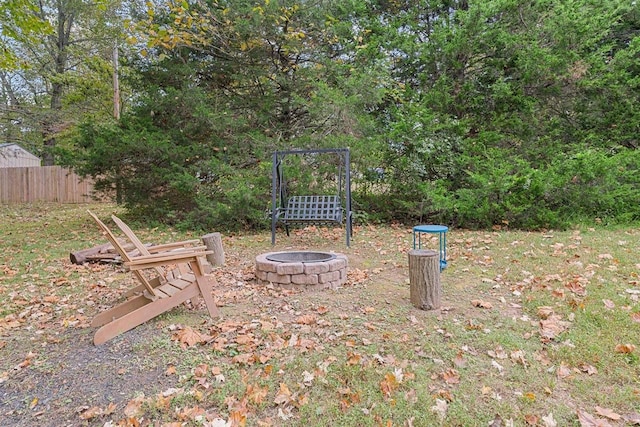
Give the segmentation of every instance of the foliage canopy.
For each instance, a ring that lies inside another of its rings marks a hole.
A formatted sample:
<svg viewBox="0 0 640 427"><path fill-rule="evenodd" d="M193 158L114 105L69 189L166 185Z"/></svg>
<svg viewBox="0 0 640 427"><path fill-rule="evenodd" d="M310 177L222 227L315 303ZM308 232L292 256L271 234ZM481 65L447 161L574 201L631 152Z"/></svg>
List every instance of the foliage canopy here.
<svg viewBox="0 0 640 427"><path fill-rule="evenodd" d="M264 212L270 197L270 152L290 148L351 147L356 217L362 220L438 222L467 227L502 225L524 228L565 227L574 222L599 218L604 221L623 222L640 220L639 135L640 127L640 12L633 2L619 0L521 1L514 0L358 1L227 0L150 3L127 11L129 31L121 60L125 85L123 118L117 123L94 114L77 127L70 150L60 152L63 160L96 179L100 188L113 193L131 210L150 219L191 227L254 228L266 226ZM324 171L319 169L313 179L323 179Z"/></svg>

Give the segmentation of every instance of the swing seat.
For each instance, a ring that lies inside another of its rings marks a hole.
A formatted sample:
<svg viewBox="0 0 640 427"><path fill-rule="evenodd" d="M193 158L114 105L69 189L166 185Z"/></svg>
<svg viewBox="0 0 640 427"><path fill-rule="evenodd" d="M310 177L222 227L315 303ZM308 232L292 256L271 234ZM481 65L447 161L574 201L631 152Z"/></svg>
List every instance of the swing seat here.
<svg viewBox="0 0 640 427"><path fill-rule="evenodd" d="M315 195L309 196L293 196L288 199L287 206L284 210L284 222L342 222L342 207L338 196Z"/></svg>
<svg viewBox="0 0 640 427"><path fill-rule="evenodd" d="M342 223L342 208L339 196L331 195L309 195L305 196L293 196L288 198L286 207L282 209L278 214L278 218L285 226L288 236L289 234L289 224L310 223L308 224L329 223Z"/></svg>

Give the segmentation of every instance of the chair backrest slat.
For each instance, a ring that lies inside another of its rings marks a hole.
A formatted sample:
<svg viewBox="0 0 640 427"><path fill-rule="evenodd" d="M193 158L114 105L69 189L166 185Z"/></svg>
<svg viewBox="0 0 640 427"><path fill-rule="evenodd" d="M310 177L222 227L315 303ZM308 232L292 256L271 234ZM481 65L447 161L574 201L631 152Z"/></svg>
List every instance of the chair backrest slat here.
<svg viewBox="0 0 640 427"><path fill-rule="evenodd" d="M129 226L116 216L112 214L111 218L127 237L134 245L142 255L151 255L149 251L142 241L140 240L130 228Z"/></svg>
<svg viewBox="0 0 640 427"><path fill-rule="evenodd" d="M124 262L128 262L132 261L132 259L109 228L91 211L87 211L98 225L102 232L107 238L114 248L119 255L120 255ZM153 287L141 271L136 270L132 272L151 294L152 295L157 296L155 291Z"/></svg>

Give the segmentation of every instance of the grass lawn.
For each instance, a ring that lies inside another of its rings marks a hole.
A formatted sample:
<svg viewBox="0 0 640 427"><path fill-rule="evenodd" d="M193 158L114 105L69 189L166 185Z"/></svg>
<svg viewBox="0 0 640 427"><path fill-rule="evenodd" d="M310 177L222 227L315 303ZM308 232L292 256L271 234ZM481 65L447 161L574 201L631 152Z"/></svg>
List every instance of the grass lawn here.
<svg viewBox="0 0 640 427"><path fill-rule="evenodd" d="M120 264L71 264L68 253L106 243L85 209L90 208L111 226L110 213L123 213L111 204L0 206L0 426L406 426L619 426L640 424L640 229L585 226L562 232L474 231L451 229L448 235L449 267L441 273L442 305L438 310L419 310L411 306L407 254L413 239L410 226L356 226L350 249L344 245L344 230L313 227L279 235L274 249L268 233L223 235L226 265L212 269L218 283L213 293L223 317L211 320L203 306L185 304L97 347L92 344L91 317L117 302L135 282ZM348 255L348 284L337 290L303 291L258 285L254 278L254 258L263 252L292 249L331 250ZM162 243L201 236L163 228L150 229L129 223L144 242Z"/></svg>

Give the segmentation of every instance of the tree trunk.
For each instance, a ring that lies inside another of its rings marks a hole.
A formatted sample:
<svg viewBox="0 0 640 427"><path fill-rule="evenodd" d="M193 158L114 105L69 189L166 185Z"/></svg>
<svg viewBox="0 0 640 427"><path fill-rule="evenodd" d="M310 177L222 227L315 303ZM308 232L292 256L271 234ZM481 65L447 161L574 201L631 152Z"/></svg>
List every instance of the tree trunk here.
<svg viewBox="0 0 640 427"><path fill-rule="evenodd" d="M213 251L213 254L208 254L207 259L212 266L220 266L224 265L225 261L225 255L222 243L221 233L216 232L202 236L202 242L206 245L207 249Z"/></svg>
<svg viewBox="0 0 640 427"><path fill-rule="evenodd" d="M430 250L410 250L408 254L409 262L410 296L411 303L416 307L420 309L427 310L438 309L441 305L441 293L440 272L439 257L438 252Z"/></svg>

